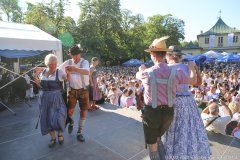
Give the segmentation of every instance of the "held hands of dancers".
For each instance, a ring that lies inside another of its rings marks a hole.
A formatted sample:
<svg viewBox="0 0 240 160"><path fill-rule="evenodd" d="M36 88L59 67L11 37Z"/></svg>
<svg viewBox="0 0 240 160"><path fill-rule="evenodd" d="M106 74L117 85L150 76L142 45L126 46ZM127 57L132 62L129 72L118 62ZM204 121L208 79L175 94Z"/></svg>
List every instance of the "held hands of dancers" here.
<svg viewBox="0 0 240 160"><path fill-rule="evenodd" d="M139 66L139 71L144 71L146 68L147 67L143 64L141 64L140 68Z"/></svg>
<svg viewBox="0 0 240 160"><path fill-rule="evenodd" d="M190 78L187 83L191 85L195 85L197 82L197 78L195 70L196 71L195 69L196 63L192 61L189 61L188 64L188 66L190 74L189 78Z"/></svg>
<svg viewBox="0 0 240 160"><path fill-rule="evenodd" d="M65 71L67 75L67 80L70 80L71 76L71 74L70 74L73 69L72 70L72 66L67 66L66 68L65 66Z"/></svg>
<svg viewBox="0 0 240 160"><path fill-rule="evenodd" d="M189 61L188 64L189 68L193 69L197 69L195 68L199 69L198 68L195 62L193 61Z"/></svg>
<svg viewBox="0 0 240 160"><path fill-rule="evenodd" d="M73 72L75 68L74 66L66 66L65 69L66 73L71 72Z"/></svg>
<svg viewBox="0 0 240 160"><path fill-rule="evenodd" d="M37 75L41 73L44 69L43 67L36 67L34 70L35 74Z"/></svg>

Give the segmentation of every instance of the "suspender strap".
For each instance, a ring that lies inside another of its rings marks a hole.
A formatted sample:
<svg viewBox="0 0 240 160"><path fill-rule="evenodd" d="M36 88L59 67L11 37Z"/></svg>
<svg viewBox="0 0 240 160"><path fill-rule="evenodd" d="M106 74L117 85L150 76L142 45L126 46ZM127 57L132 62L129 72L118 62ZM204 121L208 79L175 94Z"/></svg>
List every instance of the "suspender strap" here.
<svg viewBox="0 0 240 160"><path fill-rule="evenodd" d="M176 69L174 68L172 68L171 71L170 77L169 77L167 85L168 100L168 106L171 107L173 106L173 97L172 93L173 87L173 80L175 77L176 73Z"/></svg>
<svg viewBox="0 0 240 160"><path fill-rule="evenodd" d="M157 96L158 98L157 93L157 83L155 75L153 71L149 73L151 82L151 90L152 104L152 108L157 108Z"/></svg>
<svg viewBox="0 0 240 160"><path fill-rule="evenodd" d="M58 72L60 70L56 69L56 79L55 80L59 82L59 79Z"/></svg>
<svg viewBox="0 0 240 160"><path fill-rule="evenodd" d="M86 89L85 78L84 80L84 75L80 74L81 79L82 83L82 87L85 89ZM86 60L82 58L81 57L80 64L80 68L83 68L83 62ZM70 65L72 65L72 61L70 58L68 61L69 66Z"/></svg>
<svg viewBox="0 0 240 160"><path fill-rule="evenodd" d="M80 75L82 82L82 86L85 90L86 89L85 78L84 80L84 75L80 74ZM82 59L80 63L80 68L84 67L83 66L83 62L86 60L84 59Z"/></svg>
<svg viewBox="0 0 240 160"><path fill-rule="evenodd" d="M157 90L157 83L164 84L168 85L167 86L168 105L170 107L174 106L173 105L173 97L172 93L173 85L173 80L175 77L176 73L176 69L172 68L171 71L170 75L168 79L164 79L156 78L156 77L153 71L149 72L150 77L151 81L151 90L152 104L152 108L157 108L158 104L157 103L157 99L158 95Z"/></svg>

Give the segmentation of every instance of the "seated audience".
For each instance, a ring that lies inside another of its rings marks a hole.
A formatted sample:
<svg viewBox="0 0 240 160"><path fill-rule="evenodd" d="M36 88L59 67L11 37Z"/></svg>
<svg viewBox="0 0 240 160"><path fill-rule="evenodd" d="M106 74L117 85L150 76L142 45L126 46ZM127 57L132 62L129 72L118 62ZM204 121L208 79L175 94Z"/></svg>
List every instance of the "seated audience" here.
<svg viewBox="0 0 240 160"><path fill-rule="evenodd" d="M226 125L231 121L232 117L232 113L231 111L225 103L224 101L221 101L221 105L224 107L225 107L223 111L225 112L223 117L219 116L219 107L217 103L212 101L211 101L209 105L203 110L201 115L203 120L204 125L206 129L206 130L211 131L218 133L220 133L225 135L226 133L225 134Z"/></svg>

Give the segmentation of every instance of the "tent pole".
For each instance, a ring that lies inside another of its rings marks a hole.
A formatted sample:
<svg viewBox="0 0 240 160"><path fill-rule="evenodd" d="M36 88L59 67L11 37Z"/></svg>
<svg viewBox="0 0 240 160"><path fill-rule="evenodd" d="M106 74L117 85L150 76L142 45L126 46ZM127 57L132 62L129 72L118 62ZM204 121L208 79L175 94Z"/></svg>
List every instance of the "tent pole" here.
<svg viewBox="0 0 240 160"><path fill-rule="evenodd" d="M18 73L20 73L20 59L18 57Z"/></svg>

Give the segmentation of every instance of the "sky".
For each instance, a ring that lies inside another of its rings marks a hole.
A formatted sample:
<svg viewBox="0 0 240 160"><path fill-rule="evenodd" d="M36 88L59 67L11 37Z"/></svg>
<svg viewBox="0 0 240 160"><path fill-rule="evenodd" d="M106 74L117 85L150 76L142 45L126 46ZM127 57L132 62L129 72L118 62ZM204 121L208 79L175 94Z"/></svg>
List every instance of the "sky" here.
<svg viewBox="0 0 240 160"><path fill-rule="evenodd" d="M158 14L163 15L167 14L171 14L175 17L184 21L186 26L184 27L185 33L185 40L183 40L187 42L197 40L197 36L201 30L204 32L208 31L217 21L220 15L223 20L228 26L233 27L240 29L240 10L239 8L240 4L240 0L120 0L122 9L126 9L130 10L134 14L143 14L145 21L150 16ZM80 10L77 4L80 0L68 0L72 3L66 7L66 16L70 16L77 20L80 14ZM35 3L43 0L19 0L20 6L26 6L24 2L29 1L27 2ZM221 14L219 12L221 9Z"/></svg>

